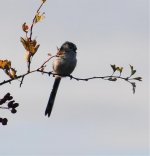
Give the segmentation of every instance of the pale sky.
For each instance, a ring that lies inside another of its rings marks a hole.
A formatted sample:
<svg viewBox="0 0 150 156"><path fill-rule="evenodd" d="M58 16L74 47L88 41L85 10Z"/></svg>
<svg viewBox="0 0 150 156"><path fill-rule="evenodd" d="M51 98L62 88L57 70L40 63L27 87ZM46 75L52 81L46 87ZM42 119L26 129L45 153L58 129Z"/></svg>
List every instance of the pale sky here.
<svg viewBox="0 0 150 156"><path fill-rule="evenodd" d="M0 87L0 99L5 93L9 92L13 95L16 101L20 103L17 114L13 115L9 111L1 110L0 116L7 117L9 121L7 126L1 126L0 139L0 156L78 156L148 156L148 0L54 0L56 1L47 0L42 10L46 15L45 20L37 25L33 33L33 35L41 45L38 53L34 56L32 64L32 70L41 65L47 58L47 53L55 54L57 45L59 47L66 41L70 41L76 44L78 49L77 54L78 63L73 75L77 77L84 78L92 76L102 76L111 74L110 64L114 64L124 67L123 75L127 77L130 72L129 64L133 65L137 71L137 76L143 76L143 82L137 82L137 86L135 95L132 94L132 89L130 85L124 81L112 82L101 80L93 80L86 82L77 81L66 78L62 80L57 94L53 110L50 118L45 117L44 113L52 86L54 79L45 75L37 74L33 74L25 78L22 88L19 88L19 82L17 81ZM18 75L26 72L26 63L24 57L25 52L19 40L23 33L21 27L24 22L31 23L34 13L40 4L40 0L27 0L23 1L17 0L8 0L6 1L1 1L0 10L1 27L0 32L0 59L11 59L12 65L17 69ZM7 78L4 73L0 70L0 82ZM51 62L47 69L51 70Z"/></svg>

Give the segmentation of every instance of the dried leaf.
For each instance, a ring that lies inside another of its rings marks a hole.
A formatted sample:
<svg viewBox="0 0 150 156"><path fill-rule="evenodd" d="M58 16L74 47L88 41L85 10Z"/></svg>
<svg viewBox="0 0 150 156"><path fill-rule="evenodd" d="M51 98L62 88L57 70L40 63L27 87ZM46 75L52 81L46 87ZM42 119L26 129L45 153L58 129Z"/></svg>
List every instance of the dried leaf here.
<svg viewBox="0 0 150 156"><path fill-rule="evenodd" d="M47 2L45 1L47 0L42 0L43 3Z"/></svg>
<svg viewBox="0 0 150 156"><path fill-rule="evenodd" d="M0 60L0 68L3 69L9 70L11 67L11 61L5 60Z"/></svg>
<svg viewBox="0 0 150 156"><path fill-rule="evenodd" d="M30 60L31 55L29 51L26 51L25 58L28 63Z"/></svg>
<svg viewBox="0 0 150 156"><path fill-rule="evenodd" d="M10 77L14 79L15 78L17 77L16 73L17 71L13 68L11 68L10 71Z"/></svg>
<svg viewBox="0 0 150 156"><path fill-rule="evenodd" d="M41 16L39 12L38 12L35 17L35 22L34 20L35 24L39 22L42 22L45 18L45 13L42 13Z"/></svg>
<svg viewBox="0 0 150 156"><path fill-rule="evenodd" d="M142 77L135 77L137 78L132 78L135 80L142 81Z"/></svg>
<svg viewBox="0 0 150 156"><path fill-rule="evenodd" d="M131 71L131 76L135 74L136 73L136 69L135 71L132 65L130 65Z"/></svg>
<svg viewBox="0 0 150 156"><path fill-rule="evenodd" d="M50 53L46 54L49 56L52 56L52 54Z"/></svg>
<svg viewBox="0 0 150 156"><path fill-rule="evenodd" d="M20 40L22 44L27 51L29 51L29 41L28 40L21 37Z"/></svg>
<svg viewBox="0 0 150 156"><path fill-rule="evenodd" d="M123 70L123 67L117 67L117 71L121 72L119 73L121 74Z"/></svg>
<svg viewBox="0 0 150 156"><path fill-rule="evenodd" d="M26 51L30 52L32 56L36 53L40 45L38 44L37 46L37 41L35 40L31 40L27 38L28 39L25 39L21 37L21 40L20 40L26 50ZM29 58L29 57L28 56L28 58Z"/></svg>
<svg viewBox="0 0 150 156"><path fill-rule="evenodd" d="M113 70L114 73L117 69L115 64L110 66L112 67L112 68Z"/></svg>

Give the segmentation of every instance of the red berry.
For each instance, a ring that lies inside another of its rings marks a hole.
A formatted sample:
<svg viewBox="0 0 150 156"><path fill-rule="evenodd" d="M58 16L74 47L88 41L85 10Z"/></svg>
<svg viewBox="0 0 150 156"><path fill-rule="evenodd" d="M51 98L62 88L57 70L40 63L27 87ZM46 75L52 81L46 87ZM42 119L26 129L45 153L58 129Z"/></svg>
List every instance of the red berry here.
<svg viewBox="0 0 150 156"><path fill-rule="evenodd" d="M0 105L4 104L6 101L4 98L0 100Z"/></svg>
<svg viewBox="0 0 150 156"><path fill-rule="evenodd" d="M2 125L7 125L8 120L6 119L8 118L3 118L2 121Z"/></svg>
<svg viewBox="0 0 150 156"><path fill-rule="evenodd" d="M12 100L13 98L14 97L10 96L6 99L8 100Z"/></svg>
<svg viewBox="0 0 150 156"><path fill-rule="evenodd" d="M8 106L9 108L13 108L13 106L14 100L9 102L8 101Z"/></svg>
<svg viewBox="0 0 150 156"><path fill-rule="evenodd" d="M14 103L12 107L13 108L15 108L19 106L19 104L18 103Z"/></svg>
<svg viewBox="0 0 150 156"><path fill-rule="evenodd" d="M11 113L15 114L17 111L17 110L13 108L11 111Z"/></svg>

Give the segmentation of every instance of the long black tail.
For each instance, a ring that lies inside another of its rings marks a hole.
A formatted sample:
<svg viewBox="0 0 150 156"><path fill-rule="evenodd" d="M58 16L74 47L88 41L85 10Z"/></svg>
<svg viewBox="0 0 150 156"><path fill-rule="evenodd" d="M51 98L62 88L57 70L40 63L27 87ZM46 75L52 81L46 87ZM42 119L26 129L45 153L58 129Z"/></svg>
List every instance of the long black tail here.
<svg viewBox="0 0 150 156"><path fill-rule="evenodd" d="M50 96L47 106L45 112L45 117L47 114L49 118L53 107L53 106L55 99L56 94L60 83L61 78L60 77L56 77L55 80L52 90Z"/></svg>

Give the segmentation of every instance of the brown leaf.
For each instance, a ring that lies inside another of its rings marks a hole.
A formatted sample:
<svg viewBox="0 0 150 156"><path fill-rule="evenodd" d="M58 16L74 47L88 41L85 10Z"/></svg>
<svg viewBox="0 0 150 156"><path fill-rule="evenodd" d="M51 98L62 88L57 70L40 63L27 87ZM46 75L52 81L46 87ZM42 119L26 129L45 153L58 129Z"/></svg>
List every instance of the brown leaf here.
<svg viewBox="0 0 150 156"><path fill-rule="evenodd" d="M37 41L35 40L30 40L29 38L25 39L21 37L21 40L20 40L27 52L28 50L30 52L32 56L36 53L40 45L38 44L37 46Z"/></svg>
<svg viewBox="0 0 150 156"><path fill-rule="evenodd" d="M17 71L13 68L11 68L10 71L10 77L14 79L15 78L17 77L16 73Z"/></svg>
<svg viewBox="0 0 150 156"><path fill-rule="evenodd" d="M0 68L3 69L9 70L11 67L11 61L5 60L0 60Z"/></svg>

